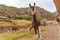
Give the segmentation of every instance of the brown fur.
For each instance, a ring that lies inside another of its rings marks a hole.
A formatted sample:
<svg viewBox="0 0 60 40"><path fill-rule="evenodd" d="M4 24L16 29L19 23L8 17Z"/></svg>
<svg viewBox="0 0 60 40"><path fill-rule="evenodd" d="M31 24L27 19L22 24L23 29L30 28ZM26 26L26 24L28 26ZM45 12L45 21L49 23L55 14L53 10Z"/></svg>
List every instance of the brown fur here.
<svg viewBox="0 0 60 40"><path fill-rule="evenodd" d="M14 31L18 31L20 30L16 27L12 27L12 30Z"/></svg>
<svg viewBox="0 0 60 40"><path fill-rule="evenodd" d="M58 23L59 25L60 23L60 19L58 17L56 20Z"/></svg>
<svg viewBox="0 0 60 40"><path fill-rule="evenodd" d="M40 21L38 21L36 17L36 13L34 13L35 4L34 2L34 6L30 6L32 5L30 3L29 5L33 13L32 16L32 20L33 18L32 23L32 28L31 26L30 31L33 27L36 35L37 34L38 28L39 24L40 26Z"/></svg>

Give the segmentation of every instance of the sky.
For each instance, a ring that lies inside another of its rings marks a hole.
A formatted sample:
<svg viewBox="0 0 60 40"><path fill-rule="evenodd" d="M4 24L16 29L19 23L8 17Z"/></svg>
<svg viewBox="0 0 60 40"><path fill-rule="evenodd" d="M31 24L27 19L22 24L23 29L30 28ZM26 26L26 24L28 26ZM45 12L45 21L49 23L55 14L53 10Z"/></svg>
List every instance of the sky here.
<svg viewBox="0 0 60 40"><path fill-rule="evenodd" d="M29 5L30 2L33 6L34 1L36 4L36 6L38 6L47 10L51 12L55 12L56 10L56 8L54 4L53 0L0 0L0 4L4 4L8 6L13 6L19 8L24 7L28 7Z"/></svg>

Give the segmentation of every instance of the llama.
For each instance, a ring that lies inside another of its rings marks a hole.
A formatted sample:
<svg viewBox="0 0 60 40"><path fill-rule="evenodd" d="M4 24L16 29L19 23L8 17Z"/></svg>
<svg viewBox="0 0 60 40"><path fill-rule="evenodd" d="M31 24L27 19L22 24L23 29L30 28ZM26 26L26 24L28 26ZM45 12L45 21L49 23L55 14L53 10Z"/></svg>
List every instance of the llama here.
<svg viewBox="0 0 60 40"><path fill-rule="evenodd" d="M60 15L60 0L54 0L55 5L58 13L56 13L56 20L59 24L60 22L60 17L59 19Z"/></svg>
<svg viewBox="0 0 60 40"><path fill-rule="evenodd" d="M37 19L35 11L35 2L33 7L32 5L31 7L31 4L29 4L32 14L32 20L33 18L32 23L32 28L31 26L30 31L33 27L35 32L35 33L38 38L37 39L37 40L41 40L39 39L43 40L42 37L41 32L39 28L40 24L40 21Z"/></svg>

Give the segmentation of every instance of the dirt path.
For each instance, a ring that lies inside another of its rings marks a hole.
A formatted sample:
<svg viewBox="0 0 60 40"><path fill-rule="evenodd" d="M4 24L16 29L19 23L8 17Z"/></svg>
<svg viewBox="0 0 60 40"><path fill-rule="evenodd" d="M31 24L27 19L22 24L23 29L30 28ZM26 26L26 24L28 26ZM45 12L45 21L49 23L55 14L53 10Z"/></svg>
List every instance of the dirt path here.
<svg viewBox="0 0 60 40"><path fill-rule="evenodd" d="M60 40L60 26L58 26L59 30L58 36L58 40Z"/></svg>
<svg viewBox="0 0 60 40"><path fill-rule="evenodd" d="M46 32L43 36L44 40L58 40L58 27L57 26L53 26L53 27L46 29Z"/></svg>
<svg viewBox="0 0 60 40"><path fill-rule="evenodd" d="M58 27L56 26L52 26L44 30L47 32L43 35L43 39L46 40L58 40ZM22 38L16 39L19 40L32 40L31 38L32 38L31 34L30 36L27 36ZM33 37L33 40L34 40L35 40L35 37Z"/></svg>

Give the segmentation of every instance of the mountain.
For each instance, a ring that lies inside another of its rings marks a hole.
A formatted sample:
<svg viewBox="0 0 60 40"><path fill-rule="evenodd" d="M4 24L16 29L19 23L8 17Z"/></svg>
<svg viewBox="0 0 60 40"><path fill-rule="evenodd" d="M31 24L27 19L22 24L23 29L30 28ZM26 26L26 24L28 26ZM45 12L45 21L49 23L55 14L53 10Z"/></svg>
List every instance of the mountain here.
<svg viewBox="0 0 60 40"><path fill-rule="evenodd" d="M16 16L20 17L21 16L27 17L32 16L31 13L31 12L29 7L25 8L18 8L10 6L8 6L0 4L0 16L4 16L10 18L15 18ZM45 19L53 19L54 18L54 14L44 9L37 6L35 8L36 11L39 11L35 13L39 14L37 15L40 16Z"/></svg>

